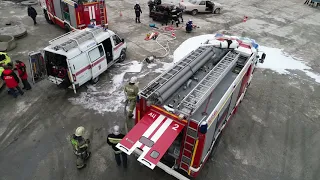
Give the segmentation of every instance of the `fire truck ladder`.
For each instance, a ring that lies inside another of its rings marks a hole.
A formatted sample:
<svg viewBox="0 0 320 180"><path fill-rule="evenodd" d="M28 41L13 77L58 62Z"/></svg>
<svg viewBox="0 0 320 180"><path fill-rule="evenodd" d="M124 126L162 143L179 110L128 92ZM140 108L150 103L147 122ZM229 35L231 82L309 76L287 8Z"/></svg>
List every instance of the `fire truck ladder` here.
<svg viewBox="0 0 320 180"><path fill-rule="evenodd" d="M77 47L81 50L79 46L80 46L80 44L88 40L94 40L97 42L95 38L97 34L98 34L104 31L103 30L102 28L94 28L87 31L83 31L85 30L80 31L76 31L71 33L66 34L68 35L63 35L50 41L49 42L50 45L53 45L55 50L62 49L67 52L69 50Z"/></svg>
<svg viewBox="0 0 320 180"><path fill-rule="evenodd" d="M201 106L205 99L207 99L210 94L214 88L218 85L225 76L231 69L234 66L238 59L240 54L236 52L229 51L215 67L200 81L197 85L181 102L178 106L179 109L183 112L189 115L190 113L195 112L197 111L200 106Z"/></svg>
<svg viewBox="0 0 320 180"><path fill-rule="evenodd" d="M99 7L100 11L101 25L104 25L106 22L105 6L105 1L103 0L99 0Z"/></svg>
<svg viewBox="0 0 320 180"><path fill-rule="evenodd" d="M153 95L154 93L155 92L165 84L177 74L181 71L186 67L200 55L210 47L199 47L199 48L195 50L190 53L184 58L178 62L177 63L176 65L162 74L157 78L154 80L147 86L141 91L140 95L145 98L147 99Z"/></svg>
<svg viewBox="0 0 320 180"><path fill-rule="evenodd" d="M185 135L183 146L182 155L180 164L180 168L188 173L190 167L192 162L192 157L194 149L195 144L197 139L198 139L198 133L197 129L192 128L190 125L191 120L189 118L188 122L187 127L186 137Z"/></svg>

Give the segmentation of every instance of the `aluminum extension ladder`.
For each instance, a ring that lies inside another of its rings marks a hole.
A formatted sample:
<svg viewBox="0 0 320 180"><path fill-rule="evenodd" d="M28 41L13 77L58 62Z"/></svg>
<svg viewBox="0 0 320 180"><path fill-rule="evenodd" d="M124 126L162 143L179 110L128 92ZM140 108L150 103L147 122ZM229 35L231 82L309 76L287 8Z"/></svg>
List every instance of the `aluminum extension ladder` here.
<svg viewBox="0 0 320 180"><path fill-rule="evenodd" d="M99 0L99 6L100 12L101 26L105 25L106 21L105 6L105 1L103 0Z"/></svg>
<svg viewBox="0 0 320 180"><path fill-rule="evenodd" d="M195 50L190 53L184 58L178 62L177 63L176 65L162 74L143 89L140 93L141 96L147 99L152 96L154 92L155 92L171 79L173 77L181 71L199 56L205 51L209 48L212 48L210 47L199 47L199 48Z"/></svg>
<svg viewBox="0 0 320 180"><path fill-rule="evenodd" d="M68 40L67 41L63 41L60 43L59 44L59 39L56 39L52 41L49 41L50 44L56 46L53 48L57 49L61 49L60 48L67 52L69 50L73 48L79 47L81 43L82 43L88 40L95 40L95 36L100 33L104 31L103 30L102 28L94 28L87 31L83 30L81 31L77 31L74 33L69 34L69 36L64 36L62 37L67 37Z"/></svg>
<svg viewBox="0 0 320 180"><path fill-rule="evenodd" d="M217 65L199 82L196 86L181 102L178 106L178 110L179 109L184 113L189 114L196 111L208 97L212 91L221 81L236 63L238 59L240 54L236 52L229 51Z"/></svg>

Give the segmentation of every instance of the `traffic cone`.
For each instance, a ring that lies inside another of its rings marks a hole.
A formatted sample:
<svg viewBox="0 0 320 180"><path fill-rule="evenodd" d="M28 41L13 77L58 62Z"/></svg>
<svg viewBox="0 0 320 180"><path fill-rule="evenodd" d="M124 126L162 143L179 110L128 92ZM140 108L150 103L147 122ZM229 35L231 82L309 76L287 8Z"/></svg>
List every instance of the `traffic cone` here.
<svg viewBox="0 0 320 180"><path fill-rule="evenodd" d="M122 11L120 9L120 17L122 17Z"/></svg>
<svg viewBox="0 0 320 180"><path fill-rule="evenodd" d="M171 36L174 37L175 37L175 34L173 30Z"/></svg>

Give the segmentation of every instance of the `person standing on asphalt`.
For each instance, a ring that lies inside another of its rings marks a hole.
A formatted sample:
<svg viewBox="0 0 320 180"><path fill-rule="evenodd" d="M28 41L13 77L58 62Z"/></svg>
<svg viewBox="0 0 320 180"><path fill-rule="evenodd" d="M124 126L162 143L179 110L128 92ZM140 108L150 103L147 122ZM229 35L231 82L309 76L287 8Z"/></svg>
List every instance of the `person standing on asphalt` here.
<svg viewBox="0 0 320 180"><path fill-rule="evenodd" d="M127 85L125 86L124 91L126 95L126 100L129 105L128 117L131 118L133 117L133 111L135 107L137 101L137 97L139 90L138 86L136 85L137 81L137 79L136 77L132 77Z"/></svg>
<svg viewBox="0 0 320 180"><path fill-rule="evenodd" d="M76 165L78 169L82 169L82 168L86 167L86 165L85 161L89 158L91 154L88 150L90 142L90 140L88 139L84 139L83 137L85 129L85 128L81 126L76 129L75 134L72 135L71 143L73 147L74 151L74 154L77 156Z"/></svg>
<svg viewBox="0 0 320 180"><path fill-rule="evenodd" d="M12 69L8 66L4 66L4 70L1 75L1 78L5 81L6 85L8 88L10 90L7 92L15 97L13 98L17 98L18 94L17 95L16 89L22 96L24 93L19 86L19 79Z"/></svg>
<svg viewBox="0 0 320 180"><path fill-rule="evenodd" d="M24 87L21 89L30 90L31 88L31 87L27 79L28 79L28 76L26 71L26 67L24 63L18 60L16 60L16 65L15 63L16 68L15 68L18 72L20 78L22 82Z"/></svg>
<svg viewBox="0 0 320 180"><path fill-rule="evenodd" d="M124 134L120 133L120 129L117 125L113 127L113 133L109 134L107 138L107 143L113 148L116 162L119 167L121 164L121 162L123 163L123 167L126 168L127 168L127 154L126 154L117 148L116 146L125 136ZM121 157L122 157L122 161L121 161Z"/></svg>
<svg viewBox="0 0 320 180"><path fill-rule="evenodd" d="M166 26L167 26L169 18L169 10L167 7L164 11L163 16L163 21L162 25L166 24Z"/></svg>
<svg viewBox="0 0 320 180"><path fill-rule="evenodd" d="M37 24L36 19L37 13L35 9L30 5L28 5L28 11L27 9L28 13L28 17L29 16L33 19L34 23L35 26Z"/></svg>
<svg viewBox="0 0 320 180"><path fill-rule="evenodd" d="M137 22L135 23L141 23L140 20L140 15L142 12L141 8L139 4L139 2L136 2L135 6L134 7L136 17L135 21Z"/></svg>

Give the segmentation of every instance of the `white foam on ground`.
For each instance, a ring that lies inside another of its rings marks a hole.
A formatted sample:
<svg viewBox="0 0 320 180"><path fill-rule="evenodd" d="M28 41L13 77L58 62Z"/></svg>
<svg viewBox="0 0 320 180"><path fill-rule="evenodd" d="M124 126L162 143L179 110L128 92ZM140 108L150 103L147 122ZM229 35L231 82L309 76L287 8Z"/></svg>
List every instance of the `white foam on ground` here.
<svg viewBox="0 0 320 180"><path fill-rule="evenodd" d="M116 112L120 110L120 109L124 107L125 95L123 91L123 86L125 85L124 78L125 74L129 72L132 73L137 73L141 71L142 67L142 63L137 61L131 61L130 63L118 64L122 66L117 69L121 72L112 76L112 84L105 83L101 83L102 86L98 84L94 86L92 85L87 85L87 92L82 92L78 97L74 98L69 98L69 101L74 104L83 106L85 109L89 109L99 112L97 113L103 114L106 112Z"/></svg>
<svg viewBox="0 0 320 180"><path fill-rule="evenodd" d="M289 74L291 73L287 70L300 70L304 72L308 76L312 78L317 82L320 83L320 74L318 74L311 72L312 68L310 67L304 62L286 54L282 49L266 47L265 46L261 46L260 45L259 50L265 52L266 54L266 58L263 64L259 63L257 67L259 68L270 69L280 74Z"/></svg>
<svg viewBox="0 0 320 180"><path fill-rule="evenodd" d="M267 56L263 64L259 63L257 67L260 68L270 69L280 74L290 74L289 70L300 70L304 72L308 76L312 78L317 82L320 83L320 75L310 71L313 69L304 62L296 59L286 54L280 49L267 47L263 46L259 46L259 50L265 52ZM173 63L177 62L180 60L193 50L197 49L199 46L207 40L210 40L214 38L214 34L207 34L193 37L188 39L181 44L174 52L174 58ZM164 67L156 71L160 71L171 66L165 64Z"/></svg>

